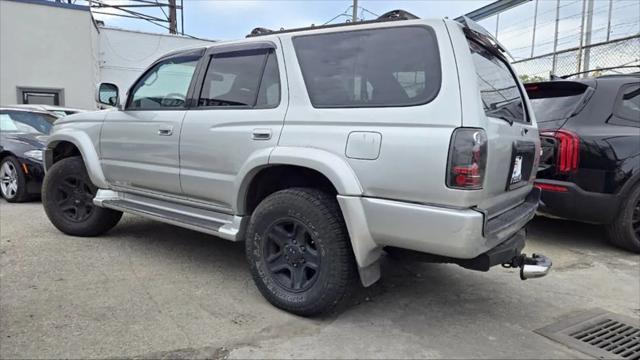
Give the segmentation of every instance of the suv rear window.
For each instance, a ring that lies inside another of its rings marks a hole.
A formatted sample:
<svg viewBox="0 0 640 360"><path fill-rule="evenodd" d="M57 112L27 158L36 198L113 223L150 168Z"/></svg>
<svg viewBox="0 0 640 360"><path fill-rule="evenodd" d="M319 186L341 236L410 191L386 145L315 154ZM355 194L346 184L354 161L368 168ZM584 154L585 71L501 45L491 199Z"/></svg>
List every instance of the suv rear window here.
<svg viewBox="0 0 640 360"><path fill-rule="evenodd" d="M294 38L293 43L312 105L317 108L410 106L424 104L434 99L440 89L441 77L440 60L435 33L431 28L424 26L403 27L352 31L300 36Z"/></svg>
<svg viewBox="0 0 640 360"><path fill-rule="evenodd" d="M507 65L506 62L473 40L469 40L469 44L478 80L479 89L486 116L504 119L510 123L515 122L526 122L523 100L519 87L514 75Z"/></svg>
<svg viewBox="0 0 640 360"><path fill-rule="evenodd" d="M526 84L525 88L529 97L531 105L536 117L537 123L542 123L560 120L565 120L576 113L577 108L583 103L582 99L588 86L584 84L576 82L560 81L553 81L551 82L530 84Z"/></svg>

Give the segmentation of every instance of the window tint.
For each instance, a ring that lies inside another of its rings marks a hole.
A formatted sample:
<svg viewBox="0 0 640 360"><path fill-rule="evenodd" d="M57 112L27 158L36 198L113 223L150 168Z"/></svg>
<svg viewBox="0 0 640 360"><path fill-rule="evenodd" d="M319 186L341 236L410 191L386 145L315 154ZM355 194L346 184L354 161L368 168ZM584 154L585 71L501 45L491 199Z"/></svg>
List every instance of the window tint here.
<svg viewBox="0 0 640 360"><path fill-rule="evenodd" d="M158 64L141 79L136 84L132 91L130 102L126 108L130 110L154 110L177 108L183 108L186 104L186 98L189 86L199 58L198 56L186 56L169 59Z"/></svg>
<svg viewBox="0 0 640 360"><path fill-rule="evenodd" d="M44 114L21 111L8 111L0 113L0 132L16 132L34 134L38 135L39 134L47 135L52 131L53 124L57 119L55 116Z"/></svg>
<svg viewBox="0 0 640 360"><path fill-rule="evenodd" d="M621 93L620 97L617 102L615 111L616 115L625 119L633 121L640 123L640 84L630 84L623 87Z"/></svg>
<svg viewBox="0 0 640 360"><path fill-rule="evenodd" d="M431 28L414 26L380 29L342 32L294 37L293 42L310 99L314 107L356 107L403 106L423 104L432 100L439 90L441 79L440 61L435 34Z"/></svg>
<svg viewBox="0 0 640 360"><path fill-rule="evenodd" d="M224 54L214 55L209 64L198 103L199 106L216 107L234 106L266 108L278 106L280 99L280 81L276 57L274 53L262 49Z"/></svg>
<svg viewBox="0 0 640 360"><path fill-rule="evenodd" d="M512 122L526 122L523 101L516 79L504 61L485 48L470 39L469 43L475 68L477 75L480 94L486 116L500 118Z"/></svg>

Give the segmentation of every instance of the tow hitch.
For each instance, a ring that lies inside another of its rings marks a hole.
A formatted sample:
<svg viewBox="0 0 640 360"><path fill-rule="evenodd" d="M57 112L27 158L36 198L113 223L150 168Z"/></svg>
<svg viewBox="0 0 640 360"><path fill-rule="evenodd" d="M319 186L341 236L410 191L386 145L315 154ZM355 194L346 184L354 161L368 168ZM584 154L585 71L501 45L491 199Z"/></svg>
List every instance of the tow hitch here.
<svg viewBox="0 0 640 360"><path fill-rule="evenodd" d="M552 263L550 259L543 255L533 253L531 257L526 256L526 254L522 254L513 258L510 263L502 263L502 267L507 268L520 268L520 278L524 280L532 278L538 278L546 276L552 265Z"/></svg>

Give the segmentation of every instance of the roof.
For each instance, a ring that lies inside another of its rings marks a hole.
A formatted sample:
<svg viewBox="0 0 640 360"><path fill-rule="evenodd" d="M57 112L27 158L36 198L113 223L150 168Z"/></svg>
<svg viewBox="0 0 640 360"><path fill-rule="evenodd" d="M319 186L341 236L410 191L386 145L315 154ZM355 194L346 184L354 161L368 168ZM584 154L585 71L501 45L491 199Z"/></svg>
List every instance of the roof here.
<svg viewBox="0 0 640 360"><path fill-rule="evenodd" d="M90 12L90 6L81 5L50 1L42 0L6 0L9 1L30 4L46 6L61 8L74 10L78 10Z"/></svg>

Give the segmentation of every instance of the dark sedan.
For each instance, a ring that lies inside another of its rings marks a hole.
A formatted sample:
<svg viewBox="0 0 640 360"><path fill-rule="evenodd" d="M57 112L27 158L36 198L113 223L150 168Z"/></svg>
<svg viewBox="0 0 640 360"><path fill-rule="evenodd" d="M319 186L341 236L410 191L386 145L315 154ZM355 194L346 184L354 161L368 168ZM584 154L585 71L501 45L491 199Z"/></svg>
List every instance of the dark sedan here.
<svg viewBox="0 0 640 360"><path fill-rule="evenodd" d="M51 113L39 111L7 108L0 108L0 194L9 202L21 202L36 198L40 195L42 182L44 175L42 163L43 150L48 136L57 117Z"/></svg>
<svg viewBox="0 0 640 360"><path fill-rule="evenodd" d="M615 245L640 253L640 73L624 75L613 75L571 80L556 80L525 85L535 113L541 137L542 153L536 184L542 191L539 212L545 215L598 224L606 225L609 241Z"/></svg>

